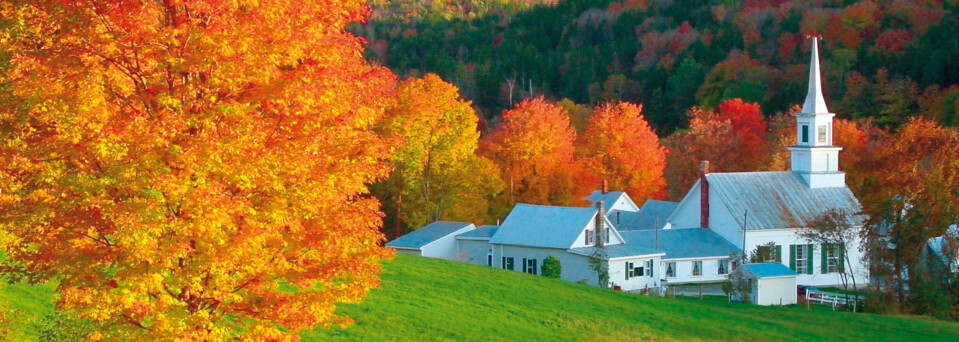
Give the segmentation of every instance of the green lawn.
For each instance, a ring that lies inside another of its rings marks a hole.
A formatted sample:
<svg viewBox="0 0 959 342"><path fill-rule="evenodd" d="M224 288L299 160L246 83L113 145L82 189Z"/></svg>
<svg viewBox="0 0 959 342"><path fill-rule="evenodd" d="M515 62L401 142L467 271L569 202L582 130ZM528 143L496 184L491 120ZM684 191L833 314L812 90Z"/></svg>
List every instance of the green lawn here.
<svg viewBox="0 0 959 342"><path fill-rule="evenodd" d="M340 312L356 319L357 323L348 329L317 330L300 333L304 341L347 340L353 341L436 340L533 340L612 341L686 340L809 340L959 341L959 324L918 317L886 316L815 310L807 310L805 306L763 307L727 302L723 297L687 298L653 298L601 289L579 284L531 276L515 272L398 254L395 259L385 264L381 288L374 290L363 303L341 307ZM32 318L50 310L50 286L8 285L0 294L4 302L25 312L22 337L15 340L30 339Z"/></svg>

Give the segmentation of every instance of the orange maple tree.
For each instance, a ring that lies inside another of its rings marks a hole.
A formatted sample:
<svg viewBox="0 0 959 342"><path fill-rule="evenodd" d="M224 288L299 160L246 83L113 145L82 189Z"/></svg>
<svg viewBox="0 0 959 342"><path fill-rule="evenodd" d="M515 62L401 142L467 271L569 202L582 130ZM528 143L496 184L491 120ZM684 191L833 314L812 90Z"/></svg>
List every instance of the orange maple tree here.
<svg viewBox="0 0 959 342"><path fill-rule="evenodd" d="M666 162L666 150L660 146L658 137L649 126L642 114L642 106L629 103L623 102L615 104L604 104L596 107L578 141L577 152L583 161L586 171L602 179L608 180L611 188L626 191L639 205L647 199L662 199L665 195L666 182L663 173Z"/></svg>
<svg viewBox="0 0 959 342"><path fill-rule="evenodd" d="M511 109L503 112L502 121L493 132L480 141L481 154L488 157L501 169L504 188L500 210L508 210L516 203L568 205L578 200L579 190L574 183L579 171L573 156L576 133L569 123L569 118L563 108L547 101L542 96L524 100Z"/></svg>
<svg viewBox="0 0 959 342"><path fill-rule="evenodd" d="M5 254L0 273L14 280L57 281L58 307L98 323L101 328L90 339L151 340L295 339L300 329L349 323L349 319L334 314L335 304L359 301L378 282L379 260L391 254L377 243L381 241L379 203L367 193L367 184L388 174L389 147L371 130L393 98L395 78L389 70L370 66L361 56L362 40L344 31L346 23L366 18L370 9L358 1L91 1L38 0L0 6L0 16L9 19L1 31L0 47L8 61L2 71L0 103L0 238Z"/></svg>

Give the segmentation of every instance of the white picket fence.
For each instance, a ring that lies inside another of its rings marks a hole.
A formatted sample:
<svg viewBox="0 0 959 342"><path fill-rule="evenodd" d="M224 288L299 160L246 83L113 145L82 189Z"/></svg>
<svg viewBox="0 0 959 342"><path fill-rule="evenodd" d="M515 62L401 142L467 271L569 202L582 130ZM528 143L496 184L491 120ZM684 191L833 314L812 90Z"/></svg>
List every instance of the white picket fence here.
<svg viewBox="0 0 959 342"><path fill-rule="evenodd" d="M831 305L834 309L838 307L844 307L852 305L854 312L858 310L856 309L862 307L864 299L860 296L850 295L847 302L846 295L837 293L813 291L806 291L805 296L807 303L826 305Z"/></svg>

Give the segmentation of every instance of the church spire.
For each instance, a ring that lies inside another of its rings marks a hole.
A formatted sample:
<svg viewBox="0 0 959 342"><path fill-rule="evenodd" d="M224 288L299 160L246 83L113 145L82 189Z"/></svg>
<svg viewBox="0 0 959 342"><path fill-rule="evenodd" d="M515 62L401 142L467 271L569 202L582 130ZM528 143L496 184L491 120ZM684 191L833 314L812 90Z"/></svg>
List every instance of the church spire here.
<svg viewBox="0 0 959 342"><path fill-rule="evenodd" d="M823 96L821 83L818 48L818 39L813 37L811 56L808 92L802 109L802 113L814 114L819 113L829 113Z"/></svg>
<svg viewBox="0 0 959 342"><path fill-rule="evenodd" d="M809 77L808 93L801 112L796 114L797 126L797 144L788 148L791 152L791 170L799 175L810 188L845 187L845 174L838 169L839 151L843 148L833 145L833 118L835 114L828 112L822 91L818 50L818 39L814 37L812 46Z"/></svg>

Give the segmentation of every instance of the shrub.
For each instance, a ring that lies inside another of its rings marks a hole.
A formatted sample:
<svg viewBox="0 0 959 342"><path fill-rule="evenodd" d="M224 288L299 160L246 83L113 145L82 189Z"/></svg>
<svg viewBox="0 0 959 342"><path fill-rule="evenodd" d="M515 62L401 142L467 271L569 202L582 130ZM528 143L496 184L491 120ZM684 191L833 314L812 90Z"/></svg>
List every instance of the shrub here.
<svg viewBox="0 0 959 342"><path fill-rule="evenodd" d="M559 259L552 255L551 255L544 259L542 264L541 271L542 276L550 278L559 279L561 275L561 263Z"/></svg>

